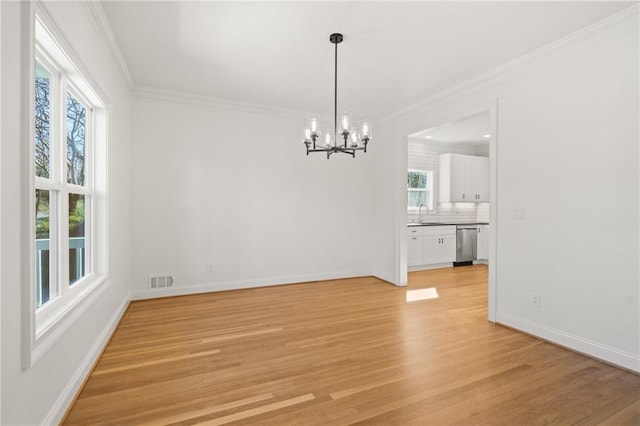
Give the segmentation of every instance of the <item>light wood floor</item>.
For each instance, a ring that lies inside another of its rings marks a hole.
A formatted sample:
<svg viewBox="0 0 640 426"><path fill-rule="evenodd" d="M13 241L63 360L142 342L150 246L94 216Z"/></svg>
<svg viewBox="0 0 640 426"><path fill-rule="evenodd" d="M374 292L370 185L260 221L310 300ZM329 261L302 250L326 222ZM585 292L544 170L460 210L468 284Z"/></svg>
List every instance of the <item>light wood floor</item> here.
<svg viewBox="0 0 640 426"><path fill-rule="evenodd" d="M585 424L640 425L640 377L503 327L488 323L486 309L487 268L481 265L410 273L409 289L436 287L440 298L407 304L404 290L370 277L159 299L132 303L68 416L65 424L249 424L272 425L333 424L472 425Z"/></svg>

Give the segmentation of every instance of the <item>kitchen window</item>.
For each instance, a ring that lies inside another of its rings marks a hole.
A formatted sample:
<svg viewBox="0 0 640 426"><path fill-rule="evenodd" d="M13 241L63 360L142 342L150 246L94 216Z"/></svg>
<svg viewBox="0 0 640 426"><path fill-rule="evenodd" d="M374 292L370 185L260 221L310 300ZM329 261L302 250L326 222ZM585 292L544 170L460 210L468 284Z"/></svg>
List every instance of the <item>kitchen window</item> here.
<svg viewBox="0 0 640 426"><path fill-rule="evenodd" d="M35 51L32 86L31 157L32 176L31 199L32 224L31 229L32 255L29 305L31 326L24 328L30 331L31 353L26 366L32 365L47 345L42 342L62 333L52 333L66 322L67 327L71 321L65 321L107 277L106 220L106 112L101 96L83 75L82 68L76 65L53 34L37 15L35 25Z"/></svg>
<svg viewBox="0 0 640 426"><path fill-rule="evenodd" d="M407 207L409 211L414 211L418 210L421 204L425 204L426 210L433 210L433 171L409 170L407 176L407 192L408 205Z"/></svg>

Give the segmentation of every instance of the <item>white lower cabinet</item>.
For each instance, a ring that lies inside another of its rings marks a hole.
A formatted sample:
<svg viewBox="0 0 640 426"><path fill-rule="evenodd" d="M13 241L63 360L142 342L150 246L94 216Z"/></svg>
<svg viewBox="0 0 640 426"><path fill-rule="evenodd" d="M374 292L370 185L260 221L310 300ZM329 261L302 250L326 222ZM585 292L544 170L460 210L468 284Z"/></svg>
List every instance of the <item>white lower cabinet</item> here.
<svg viewBox="0 0 640 426"><path fill-rule="evenodd" d="M408 266L432 265L435 264L450 263L456 261L456 226L445 225L441 226L433 226L409 227L409 237L407 247L407 262Z"/></svg>
<svg viewBox="0 0 640 426"><path fill-rule="evenodd" d="M489 225L478 225L477 250L477 260L488 260L489 256Z"/></svg>
<svg viewBox="0 0 640 426"><path fill-rule="evenodd" d="M413 266L421 264L424 256L423 241L424 236L410 236L408 240L407 247L407 262L409 266Z"/></svg>
<svg viewBox="0 0 640 426"><path fill-rule="evenodd" d="M424 241L424 264L432 264L452 262L456 261L456 237L454 233L453 235L449 235L427 236L423 237Z"/></svg>

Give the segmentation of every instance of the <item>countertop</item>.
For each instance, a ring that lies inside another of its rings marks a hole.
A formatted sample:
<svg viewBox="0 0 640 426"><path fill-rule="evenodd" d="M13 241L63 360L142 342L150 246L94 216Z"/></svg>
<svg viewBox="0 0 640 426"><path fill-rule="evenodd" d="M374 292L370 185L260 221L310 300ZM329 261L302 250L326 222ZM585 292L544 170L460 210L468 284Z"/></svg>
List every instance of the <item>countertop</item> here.
<svg viewBox="0 0 640 426"><path fill-rule="evenodd" d="M463 225L489 225L489 223L487 222L460 222L454 223L446 222L442 223L430 222L426 222L424 223L408 223L407 225L408 227L421 226L442 226Z"/></svg>

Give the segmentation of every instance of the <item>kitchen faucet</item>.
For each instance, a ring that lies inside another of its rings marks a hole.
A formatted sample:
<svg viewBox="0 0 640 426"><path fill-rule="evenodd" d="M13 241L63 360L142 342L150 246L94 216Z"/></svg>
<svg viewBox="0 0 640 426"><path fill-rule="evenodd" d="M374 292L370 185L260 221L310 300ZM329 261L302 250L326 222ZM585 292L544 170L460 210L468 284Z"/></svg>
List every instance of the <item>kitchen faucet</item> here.
<svg viewBox="0 0 640 426"><path fill-rule="evenodd" d="M419 206L419 222L421 223L423 222L422 217L422 208L427 206L426 205L425 203L420 203Z"/></svg>

